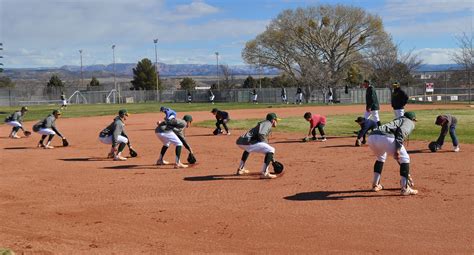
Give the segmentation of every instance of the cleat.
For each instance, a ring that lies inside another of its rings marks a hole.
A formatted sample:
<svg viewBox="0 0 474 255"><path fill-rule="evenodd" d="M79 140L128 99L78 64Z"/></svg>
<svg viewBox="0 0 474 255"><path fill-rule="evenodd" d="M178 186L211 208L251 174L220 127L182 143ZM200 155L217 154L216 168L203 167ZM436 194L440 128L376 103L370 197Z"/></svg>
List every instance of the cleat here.
<svg viewBox="0 0 474 255"><path fill-rule="evenodd" d="M43 148L46 146L42 143L38 143L37 147L39 148Z"/></svg>
<svg viewBox="0 0 474 255"><path fill-rule="evenodd" d="M458 145L459 146L454 146L453 151L455 152L459 152L460 150L460 146Z"/></svg>
<svg viewBox="0 0 474 255"><path fill-rule="evenodd" d="M107 158L114 158L115 156L113 152L109 152L111 153L108 153Z"/></svg>
<svg viewBox="0 0 474 255"><path fill-rule="evenodd" d="M271 174L267 172L268 173L262 173L260 177L260 179L272 179L277 178L277 175Z"/></svg>
<svg viewBox="0 0 474 255"><path fill-rule="evenodd" d="M126 158L118 155L114 157L114 161L125 161L128 159Z"/></svg>
<svg viewBox="0 0 474 255"><path fill-rule="evenodd" d="M232 134L229 132L227 132L228 137L230 135Z"/></svg>
<svg viewBox="0 0 474 255"><path fill-rule="evenodd" d="M249 173L250 171L244 168L240 169L237 169L236 175L244 175Z"/></svg>
<svg viewBox="0 0 474 255"><path fill-rule="evenodd" d="M319 141L324 142L328 140L324 137Z"/></svg>
<svg viewBox="0 0 474 255"><path fill-rule="evenodd" d="M176 164L174 168L178 169L179 168L186 168L189 166L184 164L183 164L180 162Z"/></svg>
<svg viewBox="0 0 474 255"><path fill-rule="evenodd" d="M383 188L384 187L380 184L375 184L377 185L373 185L372 190L372 191L377 192L382 190Z"/></svg>
<svg viewBox="0 0 474 255"><path fill-rule="evenodd" d="M401 195L406 196L412 195L416 195L418 192L418 190L413 189L409 187L405 187L407 188L402 188L401 191Z"/></svg>
<svg viewBox="0 0 474 255"><path fill-rule="evenodd" d="M47 145L42 148L46 149L54 149L54 147L50 145Z"/></svg>
<svg viewBox="0 0 474 255"><path fill-rule="evenodd" d="M169 162L168 162L164 160L158 160L156 163L156 165L169 165Z"/></svg>
<svg viewBox="0 0 474 255"><path fill-rule="evenodd" d="M312 140L315 141L318 139L316 137L312 137Z"/></svg>

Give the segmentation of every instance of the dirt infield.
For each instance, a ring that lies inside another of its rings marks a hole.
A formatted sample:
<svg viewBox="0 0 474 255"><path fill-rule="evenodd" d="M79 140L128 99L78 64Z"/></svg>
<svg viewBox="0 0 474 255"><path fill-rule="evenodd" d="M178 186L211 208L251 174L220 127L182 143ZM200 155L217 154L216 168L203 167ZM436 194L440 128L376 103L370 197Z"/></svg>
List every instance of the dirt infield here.
<svg viewBox="0 0 474 255"><path fill-rule="evenodd" d="M353 148L354 138L334 138L324 142L298 143L299 134L291 135L274 131L270 142L276 149L276 158L285 164L287 174L275 180L259 180L257 175L263 160L262 155L251 155L247 165L255 174L244 176L234 176L242 152L234 143L240 132L233 132L231 136L212 136L209 129L193 128L187 130L188 139L194 150L199 163L191 168L181 170L153 165L158 157L161 144L154 134L155 122L163 116L157 113L132 115L127 122L127 130L140 156L124 162L115 162L105 159L109 147L98 142L97 135L112 120L112 116L57 120L57 125L71 143L70 147L60 147L60 139L54 139L55 150L35 149L39 136L35 133L29 138L14 140L6 138L10 128L4 125L0 126L0 247L9 248L18 253L52 254L223 253L264 253L273 254L306 253L351 254L355 253L404 254L472 254L474 230L473 205L473 145L462 144L460 153L448 151L429 153L425 142L410 141L407 148L412 159L411 170L419 195L408 197L399 196L399 173L397 163L391 159L387 160L382 180L386 190L377 193L369 192L372 175L373 157L367 147ZM327 107L276 108L271 110L283 117L301 115L306 111L316 111L324 114L361 113L362 106L335 106ZM230 111L233 119L263 117L270 109ZM212 115L207 112L192 113L195 120L212 119ZM446 106L414 105L411 109L441 108ZM173 162L174 149L169 149L166 159ZM29 130L33 123L26 123ZM465 106L448 106L458 108Z"/></svg>

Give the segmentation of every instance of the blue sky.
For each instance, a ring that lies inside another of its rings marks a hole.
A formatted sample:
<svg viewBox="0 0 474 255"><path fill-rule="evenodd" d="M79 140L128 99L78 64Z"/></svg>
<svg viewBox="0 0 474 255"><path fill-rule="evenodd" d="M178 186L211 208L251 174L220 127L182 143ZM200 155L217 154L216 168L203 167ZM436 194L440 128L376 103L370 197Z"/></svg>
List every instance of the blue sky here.
<svg viewBox="0 0 474 255"><path fill-rule="evenodd" d="M472 33L474 1L462 0L389 0L379 1L373 0L349 1L269 0L187 0L166 1L161 0L0 0L0 42L3 42L3 62L6 68L31 67L47 67L67 65L80 65L79 49L83 50L83 65L106 64L112 63L112 52L111 45L116 44L115 54L117 63L135 63L146 56L154 61L154 48L153 39L158 37L158 61L170 64L193 63L205 64L215 64L214 52L219 51L219 62L231 65L242 64L241 51L246 42L265 30L266 25L283 10L328 3L350 5L364 8L367 12L378 15L382 18L385 28L405 52L412 49L428 64L452 63L449 56L457 47L454 37L464 32Z"/></svg>

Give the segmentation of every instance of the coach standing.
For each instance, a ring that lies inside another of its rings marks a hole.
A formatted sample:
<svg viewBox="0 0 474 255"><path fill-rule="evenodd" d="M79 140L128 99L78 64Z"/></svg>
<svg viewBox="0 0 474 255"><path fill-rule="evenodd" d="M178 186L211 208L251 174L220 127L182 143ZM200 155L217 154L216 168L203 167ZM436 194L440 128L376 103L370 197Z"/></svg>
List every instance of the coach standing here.
<svg viewBox="0 0 474 255"><path fill-rule="evenodd" d="M368 120L371 116L375 122L376 121L378 126L381 126L379 114L378 112L380 108L377 96L375 89L372 85L368 80L364 80L363 85L366 89L366 110L364 114L364 118Z"/></svg>
<svg viewBox="0 0 474 255"><path fill-rule="evenodd" d="M394 111L395 119L400 117L404 115L404 108L408 101L408 97L406 93L400 88L400 86L399 82L395 82L392 84L393 90L391 98L391 106L393 107Z"/></svg>

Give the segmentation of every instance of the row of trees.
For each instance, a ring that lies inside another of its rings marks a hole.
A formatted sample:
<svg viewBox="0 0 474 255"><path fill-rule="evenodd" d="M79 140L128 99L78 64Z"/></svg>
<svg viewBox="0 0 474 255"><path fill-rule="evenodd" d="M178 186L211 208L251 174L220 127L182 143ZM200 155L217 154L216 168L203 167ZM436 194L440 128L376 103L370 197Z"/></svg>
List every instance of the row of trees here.
<svg viewBox="0 0 474 255"><path fill-rule="evenodd" d="M53 74L47 84L47 88L63 88L65 85L65 83L61 80L57 74ZM90 80L89 86L93 87L100 86L100 83L96 77L92 77L91 82Z"/></svg>

